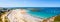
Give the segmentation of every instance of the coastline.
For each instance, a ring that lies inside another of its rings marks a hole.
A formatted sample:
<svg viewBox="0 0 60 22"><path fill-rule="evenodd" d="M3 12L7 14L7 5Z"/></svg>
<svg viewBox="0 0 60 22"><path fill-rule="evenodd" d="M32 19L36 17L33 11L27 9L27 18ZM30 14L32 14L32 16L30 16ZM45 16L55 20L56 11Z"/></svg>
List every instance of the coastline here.
<svg viewBox="0 0 60 22"><path fill-rule="evenodd" d="M34 17L28 14L28 13L25 13L26 12L26 10L25 11L24 10L22 10L22 13L23 11L25 12L22 14L20 12L21 10L20 9L12 10L12 12L8 15L8 17L10 19L11 22L14 20L14 18L11 19L11 17L15 17L16 16L17 19L15 21L18 19L19 20L20 17L20 21L17 22L22 22L22 21L24 22L23 19L28 22L39 22L39 21L42 21L42 19ZM14 15L15 14L15 15ZM12 20L13 19L13 20Z"/></svg>
<svg viewBox="0 0 60 22"><path fill-rule="evenodd" d="M14 22L12 21L16 22L16 21L19 22L41 22L45 20L48 22L49 21L54 21L54 19L56 16L46 19L41 19L43 18L33 16L28 13L27 12L25 9L21 10L22 9L14 9L16 10L12 10L8 12L5 13L8 13L4 15L8 15L7 16L10 21L10 22ZM12 20L12 19L13 19L14 20ZM18 20L19 21L17 21L17 20Z"/></svg>

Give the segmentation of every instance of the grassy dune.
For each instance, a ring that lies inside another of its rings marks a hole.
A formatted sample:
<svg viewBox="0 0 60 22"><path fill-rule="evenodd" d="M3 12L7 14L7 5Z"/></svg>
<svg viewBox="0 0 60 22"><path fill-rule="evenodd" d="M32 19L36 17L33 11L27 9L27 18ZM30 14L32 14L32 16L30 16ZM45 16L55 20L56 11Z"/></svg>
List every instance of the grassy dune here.
<svg viewBox="0 0 60 22"><path fill-rule="evenodd" d="M8 11L6 8L0 8L0 22L8 22L8 18L5 16Z"/></svg>
<svg viewBox="0 0 60 22"><path fill-rule="evenodd" d="M59 15L55 17L54 22L60 22L60 15Z"/></svg>
<svg viewBox="0 0 60 22"><path fill-rule="evenodd" d="M9 22L8 18L9 17L5 16L7 12L1 12L0 15L0 22Z"/></svg>

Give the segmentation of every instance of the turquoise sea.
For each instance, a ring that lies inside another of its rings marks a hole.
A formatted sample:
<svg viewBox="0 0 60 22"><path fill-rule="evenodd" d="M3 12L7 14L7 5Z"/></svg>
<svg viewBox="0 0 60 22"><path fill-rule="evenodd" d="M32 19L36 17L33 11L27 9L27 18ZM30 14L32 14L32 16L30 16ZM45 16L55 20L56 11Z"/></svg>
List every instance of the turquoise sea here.
<svg viewBox="0 0 60 22"><path fill-rule="evenodd" d="M20 9L21 8L29 10L29 12L28 13L32 16L41 18L46 19L47 18L51 18L52 17L60 14L60 7L17 7L13 9ZM34 12L30 9L34 9L37 11ZM36 10L36 9L37 9L38 10Z"/></svg>
<svg viewBox="0 0 60 22"><path fill-rule="evenodd" d="M50 7L52 8L48 7L50 8L35 8L39 10L34 12L30 10L30 12L27 12L30 14L35 17L44 18L42 19L51 18L52 17L60 14L60 8L58 7Z"/></svg>

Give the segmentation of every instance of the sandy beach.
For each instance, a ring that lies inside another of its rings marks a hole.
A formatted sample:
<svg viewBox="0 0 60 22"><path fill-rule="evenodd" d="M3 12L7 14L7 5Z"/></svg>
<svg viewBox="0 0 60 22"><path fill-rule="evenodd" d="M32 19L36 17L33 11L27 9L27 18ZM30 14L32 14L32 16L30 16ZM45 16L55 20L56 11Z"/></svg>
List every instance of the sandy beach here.
<svg viewBox="0 0 60 22"><path fill-rule="evenodd" d="M43 19L38 18L34 17L27 13L28 12L24 9L15 9L17 10L12 10L10 14L8 16L8 20L9 18L10 22L41 22Z"/></svg>

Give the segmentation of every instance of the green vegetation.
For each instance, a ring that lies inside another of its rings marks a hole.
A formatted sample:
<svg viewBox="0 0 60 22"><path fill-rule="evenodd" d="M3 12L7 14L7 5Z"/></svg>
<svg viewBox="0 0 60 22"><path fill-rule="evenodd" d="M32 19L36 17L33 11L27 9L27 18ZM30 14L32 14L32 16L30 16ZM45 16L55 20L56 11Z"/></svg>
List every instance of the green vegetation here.
<svg viewBox="0 0 60 22"><path fill-rule="evenodd" d="M4 14L10 10L7 8L0 8L0 15Z"/></svg>
<svg viewBox="0 0 60 22"><path fill-rule="evenodd" d="M0 22L2 22L2 18L0 16Z"/></svg>
<svg viewBox="0 0 60 22"><path fill-rule="evenodd" d="M5 16L5 22L10 22L7 16Z"/></svg>
<svg viewBox="0 0 60 22"><path fill-rule="evenodd" d="M0 15L5 14L5 12L4 11L0 11Z"/></svg>
<svg viewBox="0 0 60 22"><path fill-rule="evenodd" d="M2 20L2 14L3 16L6 12L7 8L0 8L0 22L4 22Z"/></svg>
<svg viewBox="0 0 60 22"><path fill-rule="evenodd" d="M60 22L60 15L59 15L55 17L54 22Z"/></svg>

